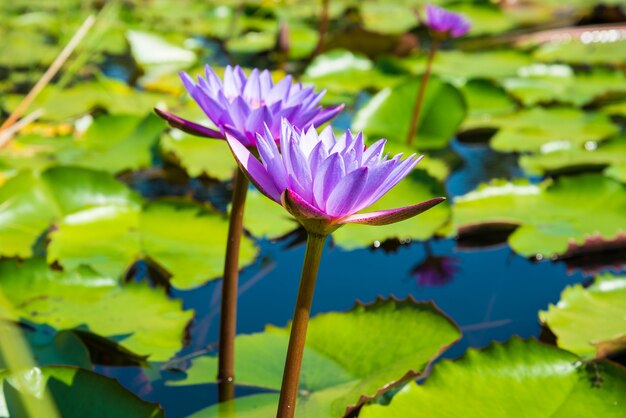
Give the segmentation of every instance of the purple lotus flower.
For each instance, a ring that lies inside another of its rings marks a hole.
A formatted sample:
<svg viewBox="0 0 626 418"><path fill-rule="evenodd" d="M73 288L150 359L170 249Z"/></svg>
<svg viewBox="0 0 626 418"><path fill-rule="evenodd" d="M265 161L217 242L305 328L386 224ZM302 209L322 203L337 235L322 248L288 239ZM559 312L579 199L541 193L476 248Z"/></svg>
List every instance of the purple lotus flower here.
<svg viewBox="0 0 626 418"><path fill-rule="evenodd" d="M368 148L364 146L362 134L353 135L349 130L337 140L330 126L318 134L313 126L306 131L299 131L283 119L280 135L280 151L275 142L271 130L266 127L264 135L257 135L257 147L260 157L260 161L237 139L227 134L227 141L241 168L263 194L286 208L309 232L321 235L327 235L344 224L353 223L383 225L400 221L416 215L440 203L446 198L435 198L412 206L376 212L356 214L374 203L411 172L421 158L413 155L401 161L401 154L391 158L382 154L386 140L380 140Z"/></svg>
<svg viewBox="0 0 626 418"><path fill-rule="evenodd" d="M193 135L224 139L227 133L234 137L246 146L256 146L256 132L262 132L266 124L274 138L278 138L280 130L280 121L284 118L298 128L305 129L314 125L319 126L338 114L345 107L341 105L326 109L318 105L325 91L315 93L312 87L304 88L301 83L292 84L292 77L288 75L275 85L268 70L260 71L255 68L247 79L240 66L233 67L226 66L223 83L210 66L206 66L206 77L198 77L197 84L187 73L181 72L180 76L187 90L219 131L189 121L167 112L156 109L156 112L172 126Z"/></svg>
<svg viewBox="0 0 626 418"><path fill-rule="evenodd" d="M431 30L440 34L446 37L450 37L454 38L462 36L469 32L471 25L470 21L462 14L452 12L440 7L432 5L426 5L426 15L427 17L426 24Z"/></svg>

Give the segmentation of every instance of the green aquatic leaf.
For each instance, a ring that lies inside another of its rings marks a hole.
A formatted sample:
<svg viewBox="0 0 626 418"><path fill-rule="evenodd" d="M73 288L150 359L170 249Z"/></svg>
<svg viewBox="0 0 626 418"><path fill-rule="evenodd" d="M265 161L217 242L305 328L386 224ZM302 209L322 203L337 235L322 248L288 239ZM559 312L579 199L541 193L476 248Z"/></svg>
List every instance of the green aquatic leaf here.
<svg viewBox="0 0 626 418"><path fill-rule="evenodd" d="M377 241L382 242L388 239L396 238L400 240L426 240L432 237L448 220L450 216L450 208L448 204L442 203L424 213L410 219L394 224L377 227L365 227L361 225L346 225L334 232L332 238L336 244L346 249L352 249L366 247ZM407 206L436 197L444 196L445 192L440 183L422 171L418 169L403 180L383 197L373 205L367 208L364 212L369 212Z"/></svg>
<svg viewBox="0 0 626 418"><path fill-rule="evenodd" d="M596 69L587 73L576 73L567 65L553 65L535 64L520 69L518 77L506 79L503 84L506 89L526 106L531 106L541 103L549 103L554 102L571 104L575 106L583 106L593 101L597 98L611 94L616 95L626 95L626 77L622 71L611 71L603 69Z"/></svg>
<svg viewBox="0 0 626 418"><path fill-rule="evenodd" d="M40 393L46 388L50 393L61 417L66 418L82 418L86 417L101 418L163 418L164 414L159 406L143 401L115 380L87 370L77 368L58 366L50 366L22 372L29 387L22 387L18 380L6 372L0 375L3 390L0 394L0 418L16 418L25 416L23 409L22 402L39 402Z"/></svg>
<svg viewBox="0 0 626 418"><path fill-rule="evenodd" d="M517 76L519 68L525 67L533 63L532 59L526 54L520 51L512 49L503 49L494 51L466 52L456 50L440 51L436 55L432 72L443 79L452 81L456 84L461 85L467 81L476 78L494 80L501 80L507 77ZM411 56L401 61L404 66L415 74L423 73L426 61L426 54Z"/></svg>
<svg viewBox="0 0 626 418"><path fill-rule="evenodd" d="M585 112L574 108L558 107L545 109L537 107L530 109L525 109L515 113L493 117L487 125L500 128L489 144L496 150L503 152L521 152L525 151L536 152L546 152L552 149L567 147L581 147L587 142L592 141L599 142L607 139L619 132L619 126L612 122L606 115L596 112Z"/></svg>
<svg viewBox="0 0 626 418"><path fill-rule="evenodd" d="M237 165L225 141L188 135L180 132L173 131L171 133L164 135L161 141L161 148L168 159L178 162L187 172L192 177L197 177L204 174L212 178L224 181L231 179L237 167Z"/></svg>
<svg viewBox="0 0 626 418"><path fill-rule="evenodd" d="M516 110L517 106L515 102L506 92L503 88L486 79L471 79L460 88L466 100L468 110L468 114L462 125L463 130L470 130L474 128L480 128L490 121L493 116L510 113Z"/></svg>
<svg viewBox="0 0 626 418"><path fill-rule="evenodd" d="M363 27L367 30L380 33L400 35L419 25L418 19L415 13L415 7L409 4L383 2L365 2L361 4L360 11L361 17L363 21Z"/></svg>
<svg viewBox="0 0 626 418"><path fill-rule="evenodd" d="M585 287L579 284L568 286L562 293L559 302L555 305L550 305L547 311L540 311L539 316L540 320L549 326L551 331L557 336L557 342L558 346L584 357L604 357L626 349L626 278L613 276L607 274L596 278L591 286Z"/></svg>
<svg viewBox="0 0 626 418"><path fill-rule="evenodd" d="M249 189L246 198L246 209L244 215L244 228L257 238L276 238L286 234L296 229L299 225L291 215L281 206L277 204L263 195L255 189Z"/></svg>
<svg viewBox="0 0 626 418"><path fill-rule="evenodd" d="M569 173L587 170L596 170L619 164L626 160L626 136L622 136L597 144L594 142L586 143L584 147L572 147L568 145L560 149L548 150L548 152L535 154L525 155L520 158L520 165L527 172L534 175L555 174Z"/></svg>
<svg viewBox="0 0 626 418"><path fill-rule="evenodd" d="M144 116L149 113L161 102L172 104L174 100L171 96L136 90L121 81L100 76L97 80L81 82L64 90L53 85L45 89L33 102L32 108L41 108L45 111L42 119L56 121L64 120L80 116L90 112L97 108L103 108L112 114L124 114ZM6 110L11 111L16 108L23 97L19 95L7 95L4 104Z"/></svg>
<svg viewBox="0 0 626 418"><path fill-rule="evenodd" d="M536 60L544 62L564 62L572 64L581 64L585 65L602 64L609 64L620 65L626 61L626 41L622 40L613 42L593 42L593 33L587 32L588 35L585 34L581 35L581 40L584 36L591 41L587 44L577 39L565 42L560 41L545 43L535 50L533 56Z"/></svg>
<svg viewBox="0 0 626 418"><path fill-rule="evenodd" d="M309 324L301 377L300 398L298 402L298 417L322 417L341 416L367 400L419 375L427 365L460 336L457 327L431 304L415 302L411 300L399 301L391 299L377 301L370 305L358 305L350 312L321 314L312 319ZM279 391L289 333L288 328L269 327L264 333L238 336L236 347L236 371L238 384ZM186 380L170 382L171 386L214 382L218 360L214 357L201 357L194 360ZM260 416L261 412L275 409L275 398L268 396L236 399L237 416ZM219 406L214 406L195 414L196 418L214 416ZM246 406L239 410L239 402Z"/></svg>
<svg viewBox="0 0 626 418"><path fill-rule="evenodd" d="M142 208L123 206L100 207L70 214L59 222L55 231L51 233L48 254L49 262L57 261L66 268L74 268L85 263L106 274L118 277L136 260L146 257L155 262L172 276L168 278L174 287L181 289L191 289L222 275L228 222L226 216L189 204L152 203ZM250 239L244 237L241 246L239 263L243 266L253 261L258 251Z"/></svg>
<svg viewBox="0 0 626 418"><path fill-rule="evenodd" d="M394 73L388 71L386 72L365 55L342 49L334 49L317 56L309 65L304 72L302 79L303 83L313 83L317 89L325 89L331 94L355 94L366 89L373 89L377 90L397 84L403 81L406 76L406 72L398 71Z"/></svg>
<svg viewBox="0 0 626 418"><path fill-rule="evenodd" d="M392 88L385 88L370 99L368 103L358 111L353 120L353 130L361 131L371 139L386 138L391 142L405 143L418 88L421 82L421 78L403 83ZM418 123L418 127L414 142L414 146L422 150L429 149L437 149L445 147L452 138L465 117L467 109L462 95L455 87L432 76L429 81L425 93Z"/></svg>
<svg viewBox="0 0 626 418"><path fill-rule="evenodd" d="M616 164L609 167L604 171L604 174L609 177L613 178L626 184L626 163L619 163L621 164Z"/></svg>
<svg viewBox="0 0 626 418"><path fill-rule="evenodd" d="M460 359L455 361L445 360L435 365L432 373L422 385L411 382L395 395L388 406L377 405L365 406L358 416L364 418L400 417L406 418L429 417L482 417L486 414L492 418L519 416L542 418L569 417L622 417L626 406L623 396L626 386L626 372L621 366L608 362L585 364L574 354L530 340L525 341L515 338L503 344L495 343L482 350L471 349Z"/></svg>
<svg viewBox="0 0 626 418"><path fill-rule="evenodd" d="M566 254L570 251L593 251L593 246L587 247L590 240L596 242L610 242L625 233L626 217L626 185L597 174L584 175L560 178L555 181L546 181L540 184L531 184L526 181L519 181L512 183L504 181L495 181L481 186L476 190L454 200L452 222L454 232L458 234L473 234L500 227L516 229L507 239L512 249L523 256L540 255L544 258ZM602 216L593 216L601 212Z"/></svg>
<svg viewBox="0 0 626 418"><path fill-rule="evenodd" d="M54 225L50 233L47 257L50 263L57 262L68 269L87 264L103 274L120 278L135 261L145 259L155 262L170 275L173 286L186 289L196 287L221 274L228 221L225 216L209 209L191 204L158 203L147 204L136 193L107 173L74 167L54 167L42 173L24 172L10 179L0 189L0 205L4 208L0 223L0 254L7 256L30 257L39 237ZM241 266L253 262L257 250L249 238L243 238L240 260Z"/></svg>
<svg viewBox="0 0 626 418"><path fill-rule="evenodd" d="M50 270L44 260L35 258L27 261L21 266L11 260L0 262L0 284L4 293L13 303L18 317L38 324L48 324L60 330L84 327L90 332L117 340L124 348L141 355L149 355L151 361L164 361L170 358L181 348L185 328L193 316L193 311L182 311L182 302L168 299L163 289L151 288L147 283L131 283L121 286L116 278L100 274L87 267L62 272Z"/></svg>
<svg viewBox="0 0 626 418"><path fill-rule="evenodd" d="M513 17L516 15L506 14L502 7L487 3L474 4L467 2L463 2L448 6L446 8L457 13L463 14L471 23L471 28L468 36L472 36L501 33L510 30L518 25Z"/></svg>

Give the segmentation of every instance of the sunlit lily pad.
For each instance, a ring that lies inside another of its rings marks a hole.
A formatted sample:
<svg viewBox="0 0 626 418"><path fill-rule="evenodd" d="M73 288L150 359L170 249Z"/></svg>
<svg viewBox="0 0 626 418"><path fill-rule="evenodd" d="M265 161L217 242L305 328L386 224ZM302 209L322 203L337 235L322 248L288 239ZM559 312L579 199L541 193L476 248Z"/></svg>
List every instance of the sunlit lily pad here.
<svg viewBox="0 0 626 418"><path fill-rule="evenodd" d="M354 130L361 131L370 138L386 138L391 141L402 143L406 142L413 109L421 79L407 81L392 88L385 88L371 98L369 102L356 113L353 123ZM433 76L429 81L426 90L418 123L418 128L413 144L419 149L436 149L445 147L452 138L465 117L466 111L466 105L462 95L455 87Z"/></svg>
<svg viewBox="0 0 626 418"><path fill-rule="evenodd" d="M107 78L102 76L96 80L88 82L82 82L65 89L60 89L55 86L48 86L37 98L32 105L32 109L41 108L45 111L43 119L57 121L80 116L99 107L106 108L111 114L129 114L143 116L152 111L155 106L161 102L172 103L174 99L165 95L135 90L121 81ZM12 111L24 97L16 95L8 95L4 103L6 110Z"/></svg>
<svg viewBox="0 0 626 418"><path fill-rule="evenodd" d="M605 115L601 113L587 112L572 108L552 108L546 109L537 107L530 109L525 109L513 114L494 117L485 124L501 128L491 140L491 146L496 150L506 152L516 152L527 151L536 152L540 151L545 152L549 150L565 147L580 147L589 141L602 141L618 133L620 128Z"/></svg>
<svg viewBox="0 0 626 418"><path fill-rule="evenodd" d="M617 94L622 95L626 94L626 76L621 72L598 69L588 73L575 74L569 66L563 65L549 65L537 64L532 66L521 68L517 77L506 79L503 84L509 92L521 100L525 106L531 106L542 103L560 102L580 106L590 103L595 99L610 94Z"/></svg>
<svg viewBox="0 0 626 418"><path fill-rule="evenodd" d="M23 403L38 403L44 388L48 390L61 417L66 418L82 418L86 417L101 418L164 418L164 413L158 405L145 402L121 386L119 382L91 371L71 367L53 366L25 370L23 377L19 380L7 373L0 374L3 390L0 394L0 418L13 418L24 417ZM28 387L21 387L20 381L26 382Z"/></svg>
<svg viewBox="0 0 626 418"><path fill-rule="evenodd" d="M166 154L167 158L177 161L187 172L192 177L196 177L204 174L210 177L222 180L228 180L232 178L237 166L237 165L225 141L188 135L181 132L174 131L163 136L161 143L161 148Z"/></svg>
<svg viewBox="0 0 626 418"><path fill-rule="evenodd" d="M364 28L370 31L388 34L402 34L419 25L418 19L413 6L409 4L382 2L362 2L360 9Z"/></svg>
<svg viewBox="0 0 626 418"><path fill-rule="evenodd" d="M597 144L594 142L586 143L584 147L574 147L566 146L561 149L550 150L544 153L534 154L522 156L520 160L520 164L527 173L534 174L555 174L566 173L591 169L600 169L626 161L626 136L621 136L617 138Z"/></svg>
<svg viewBox="0 0 626 418"><path fill-rule="evenodd" d="M395 238L402 240L425 240L431 238L441 226L448 221L450 214L450 206L444 202L422 214L407 220L394 224L381 226L346 225L334 232L332 236L335 243L343 248L350 249L365 247L371 245L376 241L382 242L388 239ZM410 175L404 179L381 199L373 205L368 208L363 212L376 211L412 205L436 197L445 196L445 192L439 183L421 170L416 170Z"/></svg>
<svg viewBox="0 0 626 418"><path fill-rule="evenodd" d="M610 177L622 182L622 183L626 183L626 163L620 163L622 164L617 164L609 167L605 170L604 174Z"/></svg>
<svg viewBox="0 0 626 418"><path fill-rule="evenodd" d="M511 49L482 52L465 52L456 50L440 51L436 55L433 67L433 73L444 79L453 81L459 85L471 79L476 78L499 80L517 75L519 69L532 64L532 60L527 54ZM423 73L426 60L425 53L407 58L402 61L407 68L417 74Z"/></svg>
<svg viewBox="0 0 626 418"><path fill-rule="evenodd" d="M154 203L142 208L119 206L100 207L95 210L89 209L67 215L59 222L55 231L51 233L48 257L50 261L57 261L67 268L73 268L82 264L93 266L98 271L115 276L121 275L134 261L144 257L156 262L171 275L170 281L176 288L185 289L197 287L222 274L228 221L224 215L189 204ZM256 255L256 249L250 239L244 238L240 249L240 262L242 266L253 261Z"/></svg>
<svg viewBox="0 0 626 418"><path fill-rule="evenodd" d="M0 218L0 255L25 257L33 256L33 245L54 224L47 255L50 262L59 261L64 267L71 268L86 264L107 275L120 278L135 261L146 258L157 263L170 274L172 285L181 288L192 288L220 275L222 271L228 221L225 216L214 211L191 204L158 203L147 205L138 195L106 173L79 168L57 167L40 174L25 172L9 180L0 190L0 204L4 209ZM256 257L256 250L250 239L243 238L240 260L242 266L251 262Z"/></svg>
<svg viewBox="0 0 626 418"><path fill-rule="evenodd" d="M494 115L498 115L510 113L516 110L517 106L515 102L506 92L503 88L488 80L482 79L472 79L462 86L461 90L465 98L468 109L468 114L462 125L463 130L468 130L483 127L491 122L489 122Z"/></svg>
<svg viewBox="0 0 626 418"><path fill-rule="evenodd" d="M455 232L462 235L473 234L499 227L516 228L508 239L511 248L520 254L526 256L540 255L544 257L567 254L573 246L579 251L585 251L589 240L598 241L612 241L625 232L626 220L626 185L597 174L563 177L554 182L546 181L541 184L532 184L522 180L511 183L503 181L497 181L481 186L476 190L455 199L453 207L453 224ZM586 249L591 251L593 246Z"/></svg>
<svg viewBox="0 0 626 418"><path fill-rule="evenodd" d="M380 300L371 305L357 305L351 312L321 314L312 319L309 325L301 378L301 397L298 403L298 417L322 417L341 416L354 406L361 404L369 397L379 394L419 375L424 368L445 349L459 338L459 332L455 325L438 311L433 305L411 301ZM279 390L288 339L288 329L270 327L263 333L238 336L236 348L237 352L236 371L238 384L263 388L274 391ZM201 357L194 360L186 380L170 382L173 386L213 382L218 362L215 357ZM259 402L259 398L254 398L255 408L248 409L245 416L258 416L265 409L275 408L275 398L265 397ZM218 407L212 407L195 414L196 418L214 416ZM250 404L244 397L241 402Z"/></svg>
<svg viewBox="0 0 626 418"><path fill-rule="evenodd" d="M313 83L317 89L327 89L331 94L346 93L355 94L365 89L372 88L376 90L402 82L406 74L401 72L395 74L383 72L376 64L364 55L341 49L334 49L316 57L306 69L301 81L308 83Z"/></svg>
<svg viewBox="0 0 626 418"><path fill-rule="evenodd" d="M116 278L102 275L86 267L64 272L49 270L43 259L33 259L20 266L14 261L8 260L0 263L0 284L5 294L12 302L18 317L35 323L48 324L58 329L69 329L77 327L85 327L91 332L117 340L130 351L143 355L149 355L152 361L165 361L182 348L184 329L193 316L193 311L183 311L181 302L169 299L161 289L152 288L145 283L131 283L121 286Z"/></svg>
<svg viewBox="0 0 626 418"><path fill-rule="evenodd" d="M623 396L626 386L626 371L620 366L607 362L588 364L582 363L576 355L532 340L524 341L515 338L504 344L493 344L483 350L471 350L458 361L443 361L434 366L433 372L421 386L411 382L395 395L388 406L374 405L364 407L358 417L364 418L401 417L406 418L429 417L482 417L486 414L492 418L519 416L521 410L524 416L540 418L557 417L622 417L626 406Z"/></svg>
<svg viewBox="0 0 626 418"><path fill-rule="evenodd" d="M594 41L594 35L587 31L588 35L580 35L591 41L588 43L584 43L578 39L570 41L561 42L557 41L544 44L537 49L533 55L536 60L547 62L563 62L575 64L615 64L619 65L626 61L626 41L623 40L614 42L602 42ZM600 36L600 31L596 31L596 36Z"/></svg>
<svg viewBox="0 0 626 418"><path fill-rule="evenodd" d="M291 215L281 206L277 204L263 195L255 189L249 189L247 194L244 218L244 227L254 236L258 238L276 238L286 234L296 229L299 225Z"/></svg>
<svg viewBox="0 0 626 418"><path fill-rule="evenodd" d="M604 357L620 351L626 349L626 277L615 277L610 275L598 276L592 285L586 288L579 284L567 287L561 295L560 301L555 305L550 305L547 311L542 311L538 314L542 322L546 323L557 337L557 345L562 348L585 357Z"/></svg>

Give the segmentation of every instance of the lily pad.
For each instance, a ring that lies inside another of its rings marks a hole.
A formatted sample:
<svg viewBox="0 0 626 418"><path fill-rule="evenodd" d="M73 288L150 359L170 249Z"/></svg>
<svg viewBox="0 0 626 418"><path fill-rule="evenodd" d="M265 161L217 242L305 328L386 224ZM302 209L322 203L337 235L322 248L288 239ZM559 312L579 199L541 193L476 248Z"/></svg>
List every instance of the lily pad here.
<svg viewBox="0 0 626 418"><path fill-rule="evenodd" d="M399 71L395 73L385 73L372 61L363 54L341 49L334 49L316 57L306 69L301 81L307 83L313 83L317 89L326 89L333 94L346 93L355 94L365 89L373 89L377 90L397 84L403 81L407 71Z"/></svg>
<svg viewBox="0 0 626 418"><path fill-rule="evenodd" d="M403 83L392 88L385 88L371 98L369 102L356 113L353 123L354 130L361 131L371 139L386 138L391 141L405 144L418 89L422 78ZM416 147L422 150L429 149L437 149L445 147L452 138L465 117L467 109L462 95L455 87L435 77L431 77L426 88L414 143Z"/></svg>
<svg viewBox="0 0 626 418"><path fill-rule="evenodd" d="M611 64L620 65L626 61L626 41L602 42L593 38L596 36L605 36L600 33L609 31L595 31L595 35L591 32L586 32L581 35L581 39L586 39L590 42L585 43L577 39L563 42L553 42L547 43L541 46L534 52L533 57L537 60L545 62L564 62L574 64ZM607 36L613 36L608 33Z"/></svg>
<svg viewBox="0 0 626 418"><path fill-rule="evenodd" d="M168 299L162 290L150 287L145 283L131 283L121 286L116 278L102 275L87 267L65 272L51 271L43 259L32 259L25 262L23 266L18 266L16 262L9 260L0 263L0 284L5 294L13 303L17 317L8 319L17 320L21 318L35 323L52 325L58 330L85 327L92 333L115 339L128 350L143 355L149 355L151 361L165 361L182 348L182 342L185 328L193 316L193 311L182 311L182 302Z"/></svg>
<svg viewBox="0 0 626 418"><path fill-rule="evenodd" d="M470 36L501 33L514 28L518 23L503 11L503 8L488 3L474 4L467 2L451 5L446 8L457 13L462 13L471 23Z"/></svg>
<svg viewBox="0 0 626 418"><path fill-rule="evenodd" d="M228 222L224 215L189 204L153 203L141 208L122 206L101 207L73 213L64 217L51 235L48 256L49 261L57 261L67 268L73 268L82 264L90 265L100 272L118 277L137 259L147 257L156 262L171 275L169 279L172 285L180 289L191 289L222 275ZM257 251L250 239L244 237L241 246L239 263L243 266L253 261Z"/></svg>
<svg viewBox="0 0 626 418"><path fill-rule="evenodd" d="M488 80L482 79L472 79L463 85L461 89L466 101L468 109L468 114L462 125L463 130L468 130L482 127L489 123L493 116L511 113L516 110L517 106L515 102L506 92L503 88Z"/></svg>
<svg viewBox="0 0 626 418"><path fill-rule="evenodd" d="M360 405L367 400L419 375L430 362L461 336L455 325L438 311L432 304L415 302L411 300L400 301L392 300L377 300L372 305L357 305L353 310L346 313L331 313L318 315L310 321L308 331L301 377L300 397L298 403L298 417L321 417L342 416ZM289 329L269 327L264 333L238 336L236 347L237 384L279 390L288 340ZM194 360L186 380L171 382L173 386L212 382L216 374L217 362L216 357L201 357ZM261 399L237 399L237 416L240 416L239 402L248 403L247 416L259 416L260 410L256 407L271 409L268 403L272 402L275 411L275 399L266 396ZM195 417L215 416L218 405L199 412ZM250 404L258 406L250 409Z"/></svg>
<svg viewBox="0 0 626 418"><path fill-rule="evenodd" d="M412 28L418 26L419 22L414 10L414 6L408 4L384 2L363 2L360 8L360 12L363 22L363 27L370 31L386 34L392 34L401 35L408 31Z"/></svg>
<svg viewBox="0 0 626 418"><path fill-rule="evenodd" d="M5 372L0 376L0 380L3 384L3 391L0 395L0 418L15 418L24 417L23 402L38 403L45 388L51 394L60 416L64 418L81 418L85 417L102 418L116 418L122 416L126 418L163 418L164 414L158 405L145 402L121 386L117 381L87 370L69 367L53 366L25 370L19 380ZM20 381L28 385L27 387L21 387Z"/></svg>
<svg viewBox="0 0 626 418"><path fill-rule="evenodd" d="M610 177L622 182L622 183L626 183L626 163L620 163L622 164L617 164L609 167L605 170L604 174Z"/></svg>
<svg viewBox="0 0 626 418"><path fill-rule="evenodd" d="M395 395L388 406L374 405L364 407L358 417L364 418L395 417L411 418L424 417L482 417L487 413L492 418L519 416L521 410L524 416L535 417L622 417L626 406L622 395L626 387L626 371L620 366L607 362L584 364L574 354L530 340L526 341L515 338L504 344L493 344L483 350L471 350L458 361L443 361L434 366L433 372L421 386L411 382Z"/></svg>
<svg viewBox="0 0 626 418"><path fill-rule="evenodd" d="M97 80L79 83L74 86L65 89L61 89L56 86L50 86L43 91L32 104L31 109L43 108L45 113L42 119L57 121L80 116L99 107L107 109L110 114L129 114L143 116L151 112L158 103L163 102L170 104L174 102L173 98L165 95L135 90L121 81L100 76ZM6 110L11 111L16 108L23 97L18 95L7 95L4 104Z"/></svg>
<svg viewBox="0 0 626 418"><path fill-rule="evenodd" d="M40 174L25 172L8 180L0 190L0 204L4 209L0 218L0 254L25 258L33 256L33 245L54 224L47 255L49 262L58 262L66 268L74 268L86 263L103 274L120 278L132 263L142 258L149 258L170 273L173 286L186 289L196 287L222 274L228 220L222 214L193 204L156 203L147 205L138 195L106 173L73 167L55 167ZM251 239L243 238L240 260L242 266L253 261L257 253Z"/></svg>
<svg viewBox="0 0 626 418"><path fill-rule="evenodd" d="M626 349L626 277L616 277L606 274L596 278L592 285L586 288L579 284L567 287L561 295L560 301L555 305L550 305L547 311L540 311L539 317L543 323L546 323L557 337L558 346L584 357L604 357Z"/></svg>
<svg viewBox="0 0 626 418"><path fill-rule="evenodd" d="M591 241L612 241L623 234L626 223L626 185L598 174L590 174L571 177L562 177L553 182L548 180L540 184L532 184L525 180L520 180L515 182L495 181L481 186L476 190L455 199L453 207L453 230L460 235L474 234L483 231L504 227L509 230L515 228L514 232L507 238L512 249L523 256L539 255L543 258L566 254L575 246L578 252L592 251Z"/></svg>
<svg viewBox="0 0 626 418"><path fill-rule="evenodd" d="M346 225L334 232L332 236L335 243L346 249L352 249L366 247L377 241L381 242L393 238L404 240L426 240L430 238L448 221L450 214L450 206L443 203L413 218L398 223L380 227L357 225ZM444 196L445 192L440 183L422 171L418 169L404 179L381 199L373 205L366 209L365 212L375 211L407 206L436 197Z"/></svg>
<svg viewBox="0 0 626 418"><path fill-rule="evenodd" d="M543 153L522 156L520 159L520 164L528 174L557 174L568 173L593 169L602 169L614 164L616 165L626 160L626 136L620 136L620 137L606 141L597 144L594 142L585 143L585 147L574 147L567 145L560 149L549 150Z"/></svg>
<svg viewBox="0 0 626 418"><path fill-rule="evenodd" d="M471 79L477 78L493 80L499 80L517 75L519 69L532 64L532 60L527 54L511 49L483 52L466 52L455 50L437 52L433 66L433 73L442 78L460 85ZM408 69L417 74L423 73L426 61L426 56L422 54L406 58L402 62Z"/></svg>
<svg viewBox="0 0 626 418"><path fill-rule="evenodd" d="M503 84L508 91L523 102L524 106L531 106L541 103L557 102L581 106L588 104L596 99L610 94L617 95L626 95L626 77L623 72L597 69L587 73L576 74L568 65L552 65L536 64L519 70L518 77L506 79Z"/></svg>
<svg viewBox="0 0 626 418"><path fill-rule="evenodd" d="M244 218L244 227L248 231L255 237L260 238L277 238L286 234L296 229L299 225L291 215L282 207L263 195L255 189L249 189L247 194Z"/></svg>
<svg viewBox="0 0 626 418"><path fill-rule="evenodd" d="M585 112L572 108L552 108L546 109L537 107L530 109L525 109L513 114L492 117L489 125L501 128L491 140L491 145L495 150L503 152L519 152L528 151L533 152L546 151L564 146L579 147L590 141L599 142L619 133L619 127L615 124L604 114L595 112Z"/></svg>
<svg viewBox="0 0 626 418"><path fill-rule="evenodd" d="M161 142L161 148L166 154L166 158L173 159L177 161L187 172L192 177L197 177L203 174L216 179L224 181L231 179L237 167L237 165L225 141L188 135L178 131L173 131L168 134L164 135Z"/></svg>

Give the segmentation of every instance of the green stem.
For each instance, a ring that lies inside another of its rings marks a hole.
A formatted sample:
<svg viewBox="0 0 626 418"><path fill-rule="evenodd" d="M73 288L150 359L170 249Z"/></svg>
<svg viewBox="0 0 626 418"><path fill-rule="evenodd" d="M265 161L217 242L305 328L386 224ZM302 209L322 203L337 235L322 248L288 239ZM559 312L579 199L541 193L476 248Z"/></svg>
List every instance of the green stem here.
<svg viewBox="0 0 626 418"><path fill-rule="evenodd" d="M425 70L419 87L410 122L409 129L406 140L407 146L412 146L413 141L418 129L418 125L424 97L427 85L431 74L434 58L439 45L439 41L433 40L427 61Z"/></svg>
<svg viewBox="0 0 626 418"><path fill-rule="evenodd" d="M240 245L243 231L243 218L247 191L249 181L239 168L234 176L234 185L227 242L222 289L218 365L218 398L220 402L234 399L234 362L234 351L236 331L237 298L238 290L239 258Z"/></svg>
<svg viewBox="0 0 626 418"><path fill-rule="evenodd" d="M297 300L291 327L291 331L283 377L277 415L277 418L293 418L295 411L297 394L307 329L315 286L316 279L326 236L308 233L306 250Z"/></svg>

